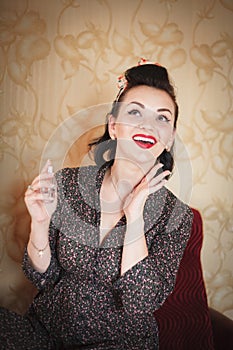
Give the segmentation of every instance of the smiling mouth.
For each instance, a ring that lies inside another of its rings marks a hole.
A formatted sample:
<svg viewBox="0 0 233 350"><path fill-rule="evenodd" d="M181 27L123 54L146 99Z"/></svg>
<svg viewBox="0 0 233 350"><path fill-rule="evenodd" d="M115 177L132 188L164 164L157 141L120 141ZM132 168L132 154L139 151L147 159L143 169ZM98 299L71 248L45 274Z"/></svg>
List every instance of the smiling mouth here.
<svg viewBox="0 0 233 350"><path fill-rule="evenodd" d="M141 134L137 134L132 137L132 138L137 145L142 148L147 149L148 149L154 146L157 142L157 140L152 136Z"/></svg>

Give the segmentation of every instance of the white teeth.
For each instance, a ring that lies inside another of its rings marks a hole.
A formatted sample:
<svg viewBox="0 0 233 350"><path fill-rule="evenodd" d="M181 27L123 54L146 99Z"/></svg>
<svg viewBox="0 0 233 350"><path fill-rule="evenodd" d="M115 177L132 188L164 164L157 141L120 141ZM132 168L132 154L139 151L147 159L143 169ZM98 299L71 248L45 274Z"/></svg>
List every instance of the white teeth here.
<svg viewBox="0 0 233 350"><path fill-rule="evenodd" d="M156 143L155 142L153 139L144 137L142 136L135 136L133 139L136 141L148 142L152 144Z"/></svg>

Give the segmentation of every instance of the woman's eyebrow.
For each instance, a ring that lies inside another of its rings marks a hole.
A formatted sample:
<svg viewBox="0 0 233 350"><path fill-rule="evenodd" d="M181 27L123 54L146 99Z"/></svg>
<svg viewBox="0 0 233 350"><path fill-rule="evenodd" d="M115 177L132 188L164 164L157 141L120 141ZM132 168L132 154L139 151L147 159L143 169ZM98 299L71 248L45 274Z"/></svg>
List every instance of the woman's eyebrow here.
<svg viewBox="0 0 233 350"><path fill-rule="evenodd" d="M165 108L160 108L156 111L159 112L169 112L172 116L172 113L169 109Z"/></svg>
<svg viewBox="0 0 233 350"><path fill-rule="evenodd" d="M133 102L128 103L128 105L135 104L139 106L144 109L145 109L145 105L142 104L142 103L135 101L131 101Z"/></svg>
<svg viewBox="0 0 233 350"><path fill-rule="evenodd" d="M133 101L131 102L127 105L135 104L139 106L144 109L146 108L145 105L137 101ZM157 112L169 112L172 116L172 113L170 109L166 108L161 108L157 109Z"/></svg>

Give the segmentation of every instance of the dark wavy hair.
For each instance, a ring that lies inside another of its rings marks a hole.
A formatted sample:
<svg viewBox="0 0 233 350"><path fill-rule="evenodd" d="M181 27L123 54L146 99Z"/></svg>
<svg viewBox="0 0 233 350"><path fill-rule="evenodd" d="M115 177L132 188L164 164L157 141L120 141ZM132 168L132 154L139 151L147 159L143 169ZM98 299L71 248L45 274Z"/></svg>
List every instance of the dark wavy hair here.
<svg viewBox="0 0 233 350"><path fill-rule="evenodd" d="M144 85L165 91L170 96L174 103L175 109L174 129L176 127L178 116L178 108L174 88L170 81L166 68L155 64L145 64L130 68L125 72L125 76L127 83L126 87L124 89L120 90L112 105L111 111L107 115L105 129L103 135L89 143L89 149L94 151L94 160L98 166L102 166L108 160L112 166L115 158L117 140L112 140L109 134L108 127L108 118L110 114L117 118L120 106L120 102L123 102L125 96L129 90L140 85ZM165 149L159 157L158 161L164 164L163 169L172 171L174 164L173 154L174 144L169 151Z"/></svg>

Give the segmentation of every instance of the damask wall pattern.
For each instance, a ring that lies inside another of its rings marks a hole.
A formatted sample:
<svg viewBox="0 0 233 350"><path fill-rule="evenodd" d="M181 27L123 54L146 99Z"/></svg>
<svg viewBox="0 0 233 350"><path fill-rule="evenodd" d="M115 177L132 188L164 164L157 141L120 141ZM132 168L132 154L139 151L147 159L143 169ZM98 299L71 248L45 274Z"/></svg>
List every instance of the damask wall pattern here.
<svg viewBox="0 0 233 350"><path fill-rule="evenodd" d="M209 304L233 319L233 201L233 40L233 2L229 0L117 0L20 0L0 0L0 82L1 142L0 159L1 163L0 202L1 223L0 240L0 304L20 312L24 311L35 291L23 275L21 268L21 260L30 229L28 216L23 199L26 187L37 174L47 157L51 158L56 168L78 165L87 161L86 153L88 140L96 135L102 127L109 105L117 93L117 77L129 67L136 64L141 56L167 67L175 83L180 107L180 118L177 139L177 155L176 170L170 185L172 190L201 212L204 225L204 243L202 253L202 261L208 296Z"/></svg>

